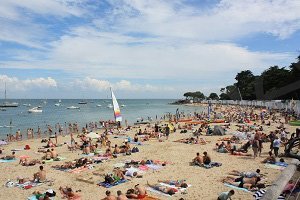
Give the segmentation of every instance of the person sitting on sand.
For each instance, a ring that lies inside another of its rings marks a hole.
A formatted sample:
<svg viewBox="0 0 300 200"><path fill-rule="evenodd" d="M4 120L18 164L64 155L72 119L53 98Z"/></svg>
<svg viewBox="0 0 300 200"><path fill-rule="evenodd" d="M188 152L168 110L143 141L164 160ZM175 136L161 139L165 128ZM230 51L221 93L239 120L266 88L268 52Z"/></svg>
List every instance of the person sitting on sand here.
<svg viewBox="0 0 300 200"><path fill-rule="evenodd" d="M252 171L245 172L241 172L236 170L232 170L229 174L235 176L240 176L248 178L257 177L261 177L262 175L260 173L260 169L257 169L254 173L253 171L251 172Z"/></svg>
<svg viewBox="0 0 300 200"><path fill-rule="evenodd" d="M58 155L55 149L53 147L51 150L51 158L55 159L59 156Z"/></svg>
<svg viewBox="0 0 300 200"><path fill-rule="evenodd" d="M232 149L231 151L231 155L244 156L251 156L253 155L249 153L239 152L241 151L236 151Z"/></svg>
<svg viewBox="0 0 300 200"><path fill-rule="evenodd" d="M187 188L188 186L188 185L185 180L175 180L177 181L169 180L158 180L158 182L164 183L170 185L174 185L176 187Z"/></svg>
<svg viewBox="0 0 300 200"><path fill-rule="evenodd" d="M207 152L202 153L204 154L203 158L203 162L206 166L207 165L211 163L211 159Z"/></svg>
<svg viewBox="0 0 300 200"><path fill-rule="evenodd" d="M196 155L196 157L192 160L192 164L200 166L203 164L203 158L201 157L199 151Z"/></svg>
<svg viewBox="0 0 300 200"><path fill-rule="evenodd" d="M147 195L147 193L145 187L141 186L138 184L134 187L135 189L133 191L129 193L128 191L126 195L128 197L126 198L133 199L144 199ZM148 185L151 187L149 184ZM130 189L129 191L131 191Z"/></svg>
<svg viewBox="0 0 300 200"><path fill-rule="evenodd" d="M269 153L269 156L265 159L261 162L263 163L268 163L275 164L276 160L275 156L273 155L272 151L267 152Z"/></svg>
<svg viewBox="0 0 300 200"><path fill-rule="evenodd" d="M229 200L227 199L232 200L231 197L232 196L235 194L234 190L230 190L229 192L223 192L218 196L218 200Z"/></svg>
<svg viewBox="0 0 300 200"><path fill-rule="evenodd" d="M224 182L241 188L245 188L249 190L253 188L254 186L255 188L260 180L261 180L260 177L256 177L248 178L242 177L236 178L228 177L222 181L224 181Z"/></svg>
<svg viewBox="0 0 300 200"><path fill-rule="evenodd" d="M8 155L4 157L0 158L3 160L12 160L16 159L15 152L14 150L12 153L12 155Z"/></svg>
<svg viewBox="0 0 300 200"><path fill-rule="evenodd" d="M165 186L158 184L154 184L152 185L147 182L147 185L152 188L158 191L162 192L171 196L173 195L177 192L179 191L175 188L166 186Z"/></svg>
<svg viewBox="0 0 300 200"><path fill-rule="evenodd" d="M118 195L117 200L127 200L129 199L125 196L127 195L122 194L122 193L119 189L117 192L117 197Z"/></svg>
<svg viewBox="0 0 300 200"><path fill-rule="evenodd" d="M45 154L42 158L44 160L51 160L52 159L52 155L50 149L48 149Z"/></svg>
<svg viewBox="0 0 300 200"><path fill-rule="evenodd" d="M117 200L117 197L111 194L111 193L108 189L106 192L106 197L101 200Z"/></svg>
<svg viewBox="0 0 300 200"><path fill-rule="evenodd" d="M76 199L80 199L80 195L75 193L72 189L73 188L67 187L60 187L59 189L60 191L63 196L62 198L67 198L69 200Z"/></svg>
<svg viewBox="0 0 300 200"><path fill-rule="evenodd" d="M113 154L119 154L120 152L120 150L117 144L116 143L114 149Z"/></svg>
<svg viewBox="0 0 300 200"><path fill-rule="evenodd" d="M125 178L124 173L118 168L116 168L113 170L114 174L113 176L114 180L118 182L118 181L126 179Z"/></svg>
<svg viewBox="0 0 300 200"><path fill-rule="evenodd" d="M133 139L134 142L138 142L138 138L139 139L137 134L136 133Z"/></svg>
<svg viewBox="0 0 300 200"><path fill-rule="evenodd" d="M44 182L46 179L46 171L45 171L43 166L41 166L39 167L40 171L36 173L34 173L33 178L33 182Z"/></svg>

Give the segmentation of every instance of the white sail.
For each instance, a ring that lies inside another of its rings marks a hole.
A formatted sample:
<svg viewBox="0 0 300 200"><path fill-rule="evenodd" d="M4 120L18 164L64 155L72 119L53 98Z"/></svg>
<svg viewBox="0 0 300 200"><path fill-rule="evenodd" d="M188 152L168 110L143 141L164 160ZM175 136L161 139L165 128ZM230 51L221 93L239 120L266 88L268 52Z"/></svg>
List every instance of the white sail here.
<svg viewBox="0 0 300 200"><path fill-rule="evenodd" d="M116 122L120 122L122 121L122 117L120 112L120 108L115 96L111 88L111 94L113 106L115 119Z"/></svg>

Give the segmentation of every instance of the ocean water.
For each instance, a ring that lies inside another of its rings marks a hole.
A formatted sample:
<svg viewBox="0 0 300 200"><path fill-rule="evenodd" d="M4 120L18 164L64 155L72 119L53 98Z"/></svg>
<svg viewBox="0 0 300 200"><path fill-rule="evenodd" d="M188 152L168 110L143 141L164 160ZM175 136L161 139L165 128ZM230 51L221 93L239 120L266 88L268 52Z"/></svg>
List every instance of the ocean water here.
<svg viewBox="0 0 300 200"><path fill-rule="evenodd" d="M64 122L71 123L77 122L80 126L84 126L87 122L95 122L101 120L114 120L113 110L112 108L108 108L107 105L112 103L110 99L92 99L84 100L89 103L82 105L78 104L79 99L62 99L61 106L57 107L54 103L58 103L58 99L50 99L46 100L40 99L23 99L21 100L10 100L10 102L18 102L20 107L14 108L6 108L6 111L0 111L0 138L5 138L7 134L11 133L14 134L19 128L24 134L27 128L33 128L36 132L39 125L42 130L46 130L46 125L49 124L53 127L57 122L64 126ZM169 103L176 101L172 99L117 99L120 106L124 104L126 107L120 107L124 125L125 118L129 124L133 124L139 118L147 119L147 117L151 117L155 119L157 114L159 118L167 113L171 113L175 114L177 107L181 113L182 111L186 113L193 112L201 112L204 108L179 105L170 105ZM42 106L43 112L41 113L28 113L28 109L36 106ZM71 110L66 108L70 106L76 106L81 108L78 111L77 109ZM31 107L24 106L23 104L31 104ZM97 107L100 103L101 107ZM0 101L1 104L4 100Z"/></svg>

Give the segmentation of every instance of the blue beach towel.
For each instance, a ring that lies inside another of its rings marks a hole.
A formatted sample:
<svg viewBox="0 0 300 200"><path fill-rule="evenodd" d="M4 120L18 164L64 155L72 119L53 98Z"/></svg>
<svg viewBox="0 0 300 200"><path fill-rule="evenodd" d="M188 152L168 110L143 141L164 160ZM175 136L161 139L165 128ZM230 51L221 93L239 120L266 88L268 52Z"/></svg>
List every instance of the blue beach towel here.
<svg viewBox="0 0 300 200"><path fill-rule="evenodd" d="M241 188L230 184L224 183L224 185L233 189L240 190L242 191L251 193L251 191L250 191L245 188Z"/></svg>
<svg viewBox="0 0 300 200"><path fill-rule="evenodd" d="M7 163L16 161L16 159L7 160L1 159L0 158L0 163Z"/></svg>
<svg viewBox="0 0 300 200"><path fill-rule="evenodd" d="M113 183L115 184L111 184L103 182L98 183L98 185L106 188L110 188L117 185L127 182L127 180L125 179L121 179L123 180L118 180L120 181Z"/></svg>

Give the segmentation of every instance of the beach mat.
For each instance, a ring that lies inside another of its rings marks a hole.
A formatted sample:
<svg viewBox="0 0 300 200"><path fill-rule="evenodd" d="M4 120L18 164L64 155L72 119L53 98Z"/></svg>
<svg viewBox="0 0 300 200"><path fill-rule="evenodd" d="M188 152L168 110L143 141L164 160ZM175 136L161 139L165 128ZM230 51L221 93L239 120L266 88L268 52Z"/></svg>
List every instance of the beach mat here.
<svg viewBox="0 0 300 200"><path fill-rule="evenodd" d="M146 187L147 191L149 191L153 193L167 197L171 197L173 196L164 193L160 191L156 190L155 189L151 187L147 187L147 189Z"/></svg>
<svg viewBox="0 0 300 200"><path fill-rule="evenodd" d="M227 183L224 183L224 185L233 189L240 190L242 191L251 193L251 191L250 191L245 188L241 188Z"/></svg>
<svg viewBox="0 0 300 200"><path fill-rule="evenodd" d="M91 154L81 154L81 156L95 156L95 154L93 153L89 153Z"/></svg>
<svg viewBox="0 0 300 200"><path fill-rule="evenodd" d="M63 157L56 157L60 160L49 159L51 160L43 160L43 162L48 163L50 163L56 161L62 161L67 159Z"/></svg>
<svg viewBox="0 0 300 200"><path fill-rule="evenodd" d="M98 183L98 185L106 188L110 188L116 186L116 185L120 185L120 184L128 182L126 179L122 179L124 180L119 180L119 181L113 184L111 184L103 182Z"/></svg>
<svg viewBox="0 0 300 200"><path fill-rule="evenodd" d="M275 164L266 163L264 166L265 166L265 168L273 169L280 170L281 170L281 171L285 169L287 167L277 165Z"/></svg>
<svg viewBox="0 0 300 200"><path fill-rule="evenodd" d="M1 159L0 158L0 163L8 163L16 161L16 159L7 160Z"/></svg>

